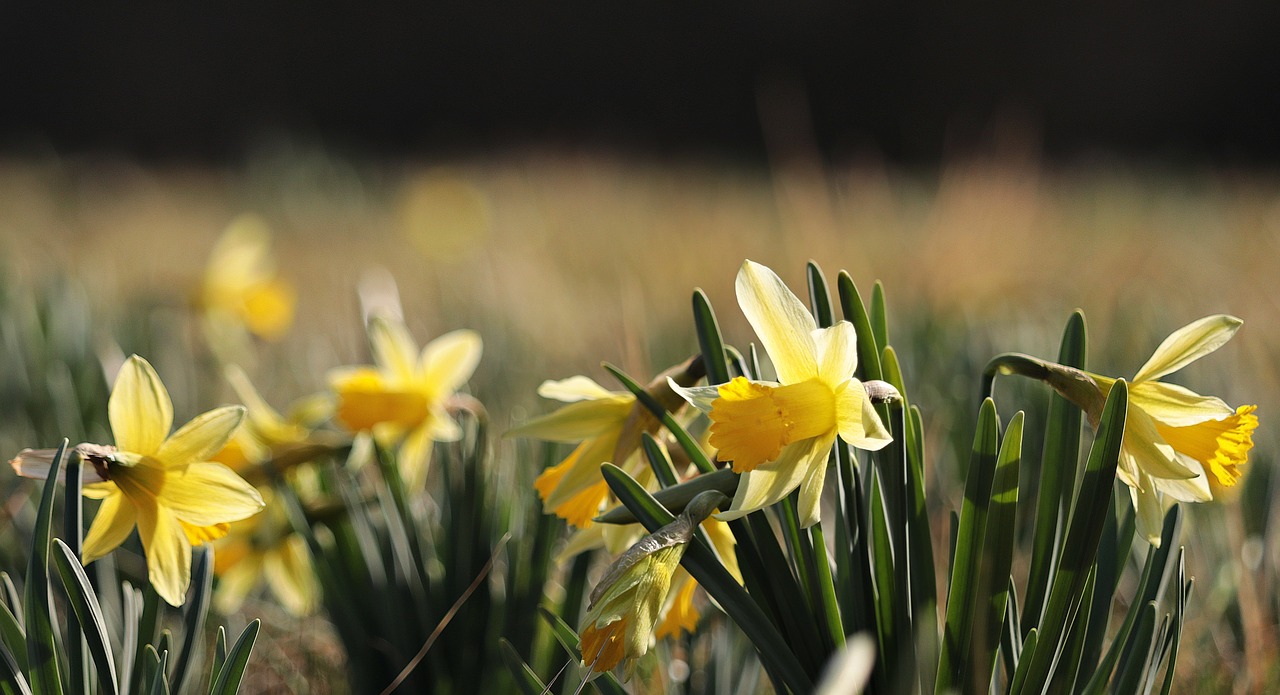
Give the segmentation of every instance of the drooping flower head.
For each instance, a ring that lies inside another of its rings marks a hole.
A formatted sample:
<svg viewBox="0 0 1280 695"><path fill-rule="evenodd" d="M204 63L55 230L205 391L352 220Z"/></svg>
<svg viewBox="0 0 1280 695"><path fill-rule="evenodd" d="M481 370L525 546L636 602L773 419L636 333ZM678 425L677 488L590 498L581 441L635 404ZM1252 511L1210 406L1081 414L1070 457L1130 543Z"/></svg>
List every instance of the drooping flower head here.
<svg viewBox="0 0 1280 695"><path fill-rule="evenodd" d="M1244 322L1229 315L1214 315L1193 322L1169 335L1130 381L1126 424L1117 475L1130 487L1138 513L1138 529L1153 545L1159 543L1165 495L1178 501L1197 502L1212 500L1215 493L1237 484L1252 445L1252 434L1258 424L1254 404L1233 408L1217 397L1199 395L1186 388L1158 380L1223 346ZM1116 379L1090 373L1105 398ZM1092 423L1096 423L1101 413L1085 409Z"/></svg>
<svg viewBox="0 0 1280 695"><path fill-rule="evenodd" d="M754 381L740 376L722 385L684 389L674 387L691 403L709 414L711 425L710 444L718 449L719 460L732 461L733 469L742 474L732 505L720 519L734 519L778 502L799 487L799 514L804 527L817 523L828 454L837 436L851 445L867 450L879 450L892 440L874 408L863 384L852 376L857 365L856 335L852 324L844 320L828 328L818 328L812 315L774 272L762 265L747 260L737 274L736 291L739 304L774 365L778 382Z"/></svg>
<svg viewBox="0 0 1280 695"><path fill-rule="evenodd" d="M136 525L145 552L150 582L166 603L182 605L190 580L192 547L225 536L231 523L254 515L264 507L260 494L228 467L209 459L224 446L243 419L244 407L224 406L197 416L171 434L173 407L167 391L150 364L135 354L124 363L117 377L107 406L115 446L81 444L76 448L93 470L85 469L84 496L102 500L82 547L86 564L105 555L124 542ZM10 463L21 475L40 477L48 471L49 451L24 450Z"/></svg>
<svg viewBox="0 0 1280 695"><path fill-rule="evenodd" d="M718 492L704 492L697 496L673 522L644 537L619 557L597 584L591 595L589 608L579 631L582 665L600 673L610 671L625 659L627 679L631 676L637 659L646 654L654 638L655 627L668 596L673 577L698 524L726 498Z"/></svg>
<svg viewBox="0 0 1280 695"><path fill-rule="evenodd" d="M448 333L427 344L420 352L404 324L386 317L375 317L369 323L369 337L376 367L359 366L335 370L330 376L330 383L337 396L336 419L352 432L368 431L383 446L399 442L399 466L407 485L417 489L425 480L432 446L434 441L457 441L462 435L462 430L446 409L447 401L473 374L481 356L482 344L479 335L469 330L459 330Z"/></svg>

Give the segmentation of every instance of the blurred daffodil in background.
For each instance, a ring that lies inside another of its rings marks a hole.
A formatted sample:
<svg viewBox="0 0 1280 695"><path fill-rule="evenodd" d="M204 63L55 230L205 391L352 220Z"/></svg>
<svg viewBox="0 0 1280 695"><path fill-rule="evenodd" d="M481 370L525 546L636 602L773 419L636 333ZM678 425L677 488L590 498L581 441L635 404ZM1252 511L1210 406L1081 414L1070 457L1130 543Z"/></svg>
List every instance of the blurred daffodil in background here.
<svg viewBox="0 0 1280 695"><path fill-rule="evenodd" d="M272 594L286 610L295 615L305 615L314 610L319 590L305 540L292 530L284 508L267 489L262 494L267 506L262 514L231 524L229 535L216 542L214 569L220 580L213 600L216 608L225 615L238 611L246 597L264 579Z"/></svg>
<svg viewBox="0 0 1280 695"><path fill-rule="evenodd" d="M710 441L721 461L732 461L733 469L742 474L732 505L720 518L734 519L776 503L799 487L799 514L804 528L817 523L828 456L837 436L859 449L878 450L892 441L862 383L852 377L857 364L856 336L852 324L843 320L828 328L818 328L812 315L771 269L747 260L738 273L735 289L740 306L764 346L776 370L778 382L754 381L740 376L724 384L684 389L672 384L689 402L710 415Z"/></svg>
<svg viewBox="0 0 1280 695"><path fill-rule="evenodd" d="M165 601L174 606L183 604L191 576L192 547L227 535L230 523L252 516L265 506L258 492L227 466L210 460L232 436L245 414L241 406L225 406L203 413L171 434L173 414L170 396L149 362L136 355L126 360L117 377L107 406L115 446L81 445L76 448L95 470L84 488L84 496L103 500L83 543L83 562L92 562L120 546L136 526L145 552L150 582ZM47 452L26 450L11 462L18 474L36 477L47 472Z"/></svg>
<svg viewBox="0 0 1280 695"><path fill-rule="evenodd" d="M398 445L400 471L410 489L420 488L426 479L433 441L455 441L462 436L461 430L447 410L449 400L474 372L483 350L480 335L470 330L459 330L448 333L427 344L420 352L403 323L384 316L375 316L369 322L369 336L375 365L341 368L330 373L330 384L337 398L335 419L352 432L369 432L381 446Z"/></svg>
<svg viewBox="0 0 1280 695"><path fill-rule="evenodd" d="M230 224L211 252L200 294L200 300L207 336L214 350L225 355L232 355L243 346L247 334L269 340L279 339L288 331L293 322L296 299L294 287L278 275L270 247L270 231L262 219L252 215L241 215Z"/></svg>
<svg viewBox="0 0 1280 695"><path fill-rule="evenodd" d="M1233 408L1219 398L1197 394L1186 388L1158 380L1222 347L1244 323L1229 315L1214 315L1193 322L1168 336L1130 381L1126 424L1117 476L1130 487L1138 514L1139 533L1158 546L1166 496L1178 501L1203 502L1238 482L1253 444L1252 435L1258 424L1254 405ZM1116 379L1090 374L1106 396ZM1102 411L1088 411L1088 416L1095 424Z"/></svg>

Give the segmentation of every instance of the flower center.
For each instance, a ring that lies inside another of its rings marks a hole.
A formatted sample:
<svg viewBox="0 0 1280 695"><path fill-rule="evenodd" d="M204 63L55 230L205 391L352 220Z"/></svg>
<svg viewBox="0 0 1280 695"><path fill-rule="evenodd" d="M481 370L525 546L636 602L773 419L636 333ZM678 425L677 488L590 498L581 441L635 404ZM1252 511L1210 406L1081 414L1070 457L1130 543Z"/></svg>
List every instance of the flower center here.
<svg viewBox="0 0 1280 695"><path fill-rule="evenodd" d="M363 389L358 387L341 389L337 417L350 431L370 430L374 425L382 423L393 423L408 430L424 422L430 413L426 397L422 393L404 391Z"/></svg>
<svg viewBox="0 0 1280 695"><path fill-rule="evenodd" d="M1219 420L1210 420L1183 427L1169 427L1156 422L1157 430L1167 443L1176 450L1199 461L1215 475L1210 480L1224 486L1234 486L1241 476L1240 466L1247 462L1247 455L1253 445L1252 433L1259 423L1254 413L1256 405L1239 406L1235 414Z"/></svg>
<svg viewBox="0 0 1280 695"><path fill-rule="evenodd" d="M719 450L718 458L732 462L735 472L746 472L777 458L783 447L794 442L822 435L837 427L835 395L829 386L817 379L775 387L749 381L742 376L718 387L719 398L712 402L710 443Z"/></svg>

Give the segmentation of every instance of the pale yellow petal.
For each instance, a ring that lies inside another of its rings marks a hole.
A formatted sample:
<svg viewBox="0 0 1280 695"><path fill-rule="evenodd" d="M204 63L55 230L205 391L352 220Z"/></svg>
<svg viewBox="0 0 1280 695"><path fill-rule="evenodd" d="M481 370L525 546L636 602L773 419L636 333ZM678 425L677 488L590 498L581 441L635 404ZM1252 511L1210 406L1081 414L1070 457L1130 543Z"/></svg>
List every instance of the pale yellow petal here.
<svg viewBox="0 0 1280 695"><path fill-rule="evenodd" d="M1177 427L1195 424L1208 420L1221 419L1233 415L1236 411L1219 398L1208 396L1202 396L1178 385L1155 381L1147 381L1133 384L1129 391L1129 403L1141 409L1156 420L1165 425Z"/></svg>
<svg viewBox="0 0 1280 695"><path fill-rule="evenodd" d="M87 564L104 556L119 546L126 540L136 524L137 515L132 503L123 493L117 493L104 498L101 503L83 543L82 552L83 561Z"/></svg>
<svg viewBox="0 0 1280 695"><path fill-rule="evenodd" d="M1216 350L1230 340L1243 323L1240 319L1227 315L1216 315L1203 318L1179 329L1165 339L1134 377L1133 384L1156 379L1172 372Z"/></svg>
<svg viewBox="0 0 1280 695"><path fill-rule="evenodd" d="M82 487L82 495L87 498L92 499L104 499L110 495L118 492L119 488L113 483L109 481L87 484Z"/></svg>
<svg viewBox="0 0 1280 695"><path fill-rule="evenodd" d="M472 376L479 362L482 352L482 342L480 336L473 331L463 329L444 334L424 347L419 362L419 374L422 381L438 398L442 398L454 392Z"/></svg>
<svg viewBox="0 0 1280 695"><path fill-rule="evenodd" d="M229 441L244 418L245 408L241 406L224 406L198 415L180 428L161 445L154 456L167 466L181 466L189 463L206 461L219 452Z"/></svg>
<svg viewBox="0 0 1280 695"><path fill-rule="evenodd" d="M257 584L262 572L262 556L258 552L246 556L219 574L217 586L214 595L214 605L217 611L224 615L233 614L239 610L244 600Z"/></svg>
<svg viewBox="0 0 1280 695"><path fill-rule="evenodd" d="M603 533L606 528L614 525L600 524L593 524L586 528L573 529L565 545L556 556L556 563L561 564L586 551L603 548L605 544Z"/></svg>
<svg viewBox="0 0 1280 695"><path fill-rule="evenodd" d="M690 404L703 413L710 414L715 400L720 397L720 385L713 385L683 388L668 376L668 386ZM772 382L759 382L761 383L772 384Z"/></svg>
<svg viewBox="0 0 1280 695"><path fill-rule="evenodd" d="M191 546L178 520L170 510L153 505L143 504L138 507L138 530L145 551L149 581L163 600L174 606L182 606L190 583L191 563Z"/></svg>
<svg viewBox="0 0 1280 695"><path fill-rule="evenodd" d="M1162 501L1151 480L1144 474L1140 474L1140 482L1144 486L1140 489L1135 486L1130 488L1136 512L1137 531L1139 535L1147 540L1152 546L1157 547L1161 546L1161 535L1164 511Z"/></svg>
<svg viewBox="0 0 1280 695"><path fill-rule="evenodd" d="M507 432L505 436L528 437L551 441L575 442L597 436L610 429L619 429L627 418L635 401L634 397L610 397L606 400L593 400L570 403L549 414L531 419Z"/></svg>
<svg viewBox="0 0 1280 695"><path fill-rule="evenodd" d="M1210 488L1208 478L1200 462L1182 453L1176 453L1178 461L1184 466L1198 473L1194 478L1180 479L1152 478L1157 490L1175 500L1196 503L1209 501L1213 499L1213 494Z"/></svg>
<svg viewBox="0 0 1280 695"><path fill-rule="evenodd" d="M545 497L545 507L555 508L565 503L572 497L587 487L601 481L600 465L611 458L617 443L617 434L584 441L562 464L572 462L565 471L552 492Z"/></svg>
<svg viewBox="0 0 1280 695"><path fill-rule="evenodd" d="M411 431L405 438L398 449L397 460L401 475L409 491L413 493L421 489L425 484L430 465L434 439L430 431L424 427Z"/></svg>
<svg viewBox="0 0 1280 695"><path fill-rule="evenodd" d="M808 472L799 490L797 509L799 520L802 528L807 528L819 522L821 511L821 500L825 479L830 447L834 441L834 436L827 440L825 448L820 444L816 445L812 457L801 465L808 467Z"/></svg>
<svg viewBox="0 0 1280 695"><path fill-rule="evenodd" d="M428 434L433 440L447 442L460 440L464 432L445 407L438 404L432 410L431 414L426 423L426 429Z"/></svg>
<svg viewBox="0 0 1280 695"><path fill-rule="evenodd" d="M151 456L165 440L172 426L173 412L169 395L152 366L143 358L133 354L122 366L117 376L108 404L108 413L116 447L121 450Z"/></svg>
<svg viewBox="0 0 1280 695"><path fill-rule="evenodd" d="M780 382L784 384L797 382L817 375L816 347L811 333L816 329L816 323L809 311L772 270L754 262L746 261L737 275L736 293L742 311L760 339L774 366Z"/></svg>
<svg viewBox="0 0 1280 695"><path fill-rule="evenodd" d="M617 398L630 398L629 394L611 392L590 378L582 375L578 375L561 380L547 380L540 385L537 392L541 397L566 402L574 402L584 400L599 400Z"/></svg>
<svg viewBox="0 0 1280 695"><path fill-rule="evenodd" d="M404 324L384 316L376 316L370 320L368 331L374 360L376 364L398 382L406 383L412 380L414 376L418 350L417 346Z"/></svg>
<svg viewBox="0 0 1280 695"><path fill-rule="evenodd" d="M256 435L269 442L282 443L299 440L305 437L306 432L288 422L269 404L262 397L242 369L233 365L227 367L224 372L226 378L246 408L246 425L252 429Z"/></svg>
<svg viewBox="0 0 1280 695"><path fill-rule="evenodd" d="M865 389L860 382L851 379L843 391L837 395L837 418L839 433L842 439L849 444L861 449L871 451L879 450L892 441L892 437L866 393Z"/></svg>
<svg viewBox="0 0 1280 695"><path fill-rule="evenodd" d="M831 437L819 437L798 442L784 448L777 460L762 465L749 472L742 474L730 508L724 512L714 517L724 521L740 518L751 512L775 504L801 485L811 472L809 465L815 457L826 456L832 441Z"/></svg>
<svg viewBox="0 0 1280 695"><path fill-rule="evenodd" d="M1122 444L1122 448L1133 456L1139 469L1148 476L1175 479L1187 479L1195 477L1196 473L1179 462L1174 449L1160 435L1153 420L1147 414L1130 403L1128 407Z"/></svg>
<svg viewBox="0 0 1280 695"><path fill-rule="evenodd" d="M170 472L158 497L159 502L187 523L196 526L212 526L222 523L241 520L259 512L265 504L257 490L227 466L211 462L192 463L183 473Z"/></svg>
<svg viewBox="0 0 1280 695"><path fill-rule="evenodd" d="M306 615L314 609L318 592L315 577L303 538L291 536L265 556L263 569L268 584L273 594L292 615Z"/></svg>
<svg viewBox="0 0 1280 695"><path fill-rule="evenodd" d="M813 331L814 342L817 348L819 377L824 382L833 386L844 382L852 377L857 366L857 352L856 333L852 324L847 321L841 321L830 327Z"/></svg>

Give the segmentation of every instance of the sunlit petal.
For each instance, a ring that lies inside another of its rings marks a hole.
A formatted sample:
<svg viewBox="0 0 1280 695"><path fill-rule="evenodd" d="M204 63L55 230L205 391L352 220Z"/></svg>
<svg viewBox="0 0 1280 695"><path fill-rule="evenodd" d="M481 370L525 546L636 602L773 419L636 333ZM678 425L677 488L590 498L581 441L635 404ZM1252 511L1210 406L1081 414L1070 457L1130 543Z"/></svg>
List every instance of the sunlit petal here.
<svg viewBox="0 0 1280 695"><path fill-rule="evenodd" d="M407 329L402 323L383 316L375 316L370 321L368 330L371 347L375 363L397 381L404 384L410 381L414 377L418 350L417 346Z"/></svg>
<svg viewBox="0 0 1280 695"><path fill-rule="evenodd" d="M774 365L779 381L785 384L810 378L817 374L816 350L812 334L816 327L816 323L809 311L772 270L755 262L745 261L737 276L736 293L742 311L760 339Z"/></svg>
<svg viewBox="0 0 1280 695"><path fill-rule="evenodd" d="M136 523L137 515L133 505L122 492L103 498L83 543L82 552L83 560L86 564L102 557L121 545L128 537Z"/></svg>
<svg viewBox="0 0 1280 695"><path fill-rule="evenodd" d="M1188 479L1196 476L1196 472L1188 468L1178 461L1174 449L1162 438L1150 416L1130 403L1128 407L1122 445L1123 449L1133 456L1139 468L1147 475L1161 478L1180 479Z"/></svg>
<svg viewBox="0 0 1280 695"><path fill-rule="evenodd" d="M1186 502L1209 502L1213 497L1208 478L1200 462L1182 453L1176 453L1178 460L1186 468L1199 472L1196 477L1188 479L1177 479L1153 478L1156 489L1174 499Z"/></svg>
<svg viewBox="0 0 1280 695"><path fill-rule="evenodd" d="M548 441L575 442L600 435L610 429L619 428L628 416L635 401L634 397L617 397L610 395L606 399L581 401L568 404L547 415L531 419L507 432L505 436L534 437Z"/></svg>
<svg viewBox="0 0 1280 695"><path fill-rule="evenodd" d="M1215 315L1200 319L1176 331L1165 339L1134 377L1133 382L1137 384L1149 380L1153 380L1170 373L1216 350L1230 340L1243 323L1240 319L1227 315Z"/></svg>
<svg viewBox="0 0 1280 695"><path fill-rule="evenodd" d="M191 464L184 473L170 473L167 477L159 499L182 520L194 526L208 526L243 519L259 512L265 504L257 490L228 467L218 463L202 462Z"/></svg>
<svg viewBox="0 0 1280 695"><path fill-rule="evenodd" d="M879 450L892 441L892 437L866 393L865 389L861 383L851 379L843 391L837 395L837 415L839 434L844 441L858 448L871 451Z"/></svg>
<svg viewBox="0 0 1280 695"><path fill-rule="evenodd" d="M811 471L803 464L819 456L825 456L827 448L831 447L831 438L824 437L805 440L784 448L777 460L763 465L752 471L742 474L730 508L724 512L717 514L715 518L725 521L741 518L747 514L778 502L803 483Z"/></svg>
<svg viewBox="0 0 1280 695"><path fill-rule="evenodd" d="M719 396L720 385L713 385L698 387L682 387L669 377L668 386L690 404L703 413L710 413L713 403Z"/></svg>
<svg viewBox="0 0 1280 695"><path fill-rule="evenodd" d="M545 398L567 402L572 402L584 400L602 400L618 398L628 399L630 395L611 392L590 378L582 375L577 375L561 380L548 380L543 382L537 390L538 395Z"/></svg>
<svg viewBox="0 0 1280 695"><path fill-rule="evenodd" d="M838 384L852 377L857 366L857 354L856 333L852 324L847 321L841 321L828 328L818 329L813 332L819 363L819 378L830 384Z"/></svg>
<svg viewBox="0 0 1280 695"><path fill-rule="evenodd" d="M426 345L422 352L419 363L419 373L421 382L441 397L453 393L472 376L479 362L482 352L482 342L480 336L473 331L463 329L444 334Z"/></svg>
<svg viewBox="0 0 1280 695"><path fill-rule="evenodd" d="M1185 426L1212 419L1221 419L1231 415L1236 411L1219 398L1208 396L1202 396L1175 384L1153 381L1133 384L1129 391L1129 402L1141 409L1160 423L1171 426Z"/></svg>
<svg viewBox="0 0 1280 695"><path fill-rule="evenodd" d="M826 439L824 448L823 443L816 444L810 458L799 465L807 470L807 474L799 489L797 511L800 522L802 528L807 528L819 522L821 514L821 499L826 473L829 451L834 441L834 436Z"/></svg>
<svg viewBox="0 0 1280 695"><path fill-rule="evenodd" d="M1131 494L1136 511L1137 532L1154 547L1160 547L1164 512L1163 505L1151 479L1143 473L1140 477L1141 490L1138 486L1130 486Z"/></svg>
<svg viewBox="0 0 1280 695"><path fill-rule="evenodd" d="M425 484L430 464L430 460L434 442L431 432L426 428L419 428L410 432L399 447L397 461L402 476L408 489L412 491L420 490Z"/></svg>
<svg viewBox="0 0 1280 695"><path fill-rule="evenodd" d="M184 425L164 442L156 452L155 457L165 464L171 466L208 460L222 449L235 432L244 418L245 408L241 406L225 406L200 414Z"/></svg>
<svg viewBox="0 0 1280 695"><path fill-rule="evenodd" d="M147 562L149 579L158 594L169 604L175 606L182 605L190 582L191 564L191 546L179 522L172 512L166 508L143 504L137 506L139 535L143 544Z"/></svg>
<svg viewBox="0 0 1280 695"><path fill-rule="evenodd" d="M153 454L165 440L171 430L173 417L172 404L168 393L152 366L143 358L133 354L122 366L117 376L108 404L108 412L116 447L121 450L147 455Z"/></svg>

